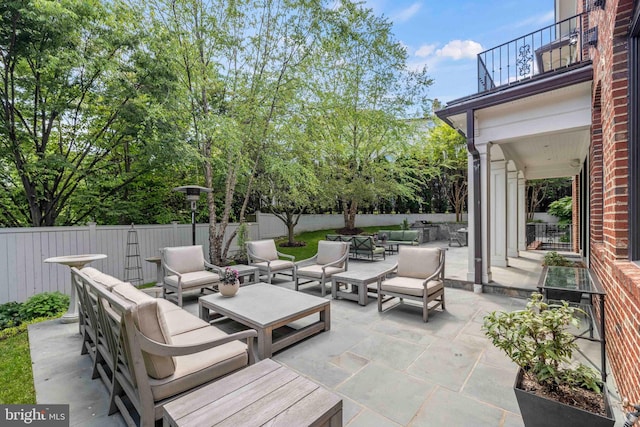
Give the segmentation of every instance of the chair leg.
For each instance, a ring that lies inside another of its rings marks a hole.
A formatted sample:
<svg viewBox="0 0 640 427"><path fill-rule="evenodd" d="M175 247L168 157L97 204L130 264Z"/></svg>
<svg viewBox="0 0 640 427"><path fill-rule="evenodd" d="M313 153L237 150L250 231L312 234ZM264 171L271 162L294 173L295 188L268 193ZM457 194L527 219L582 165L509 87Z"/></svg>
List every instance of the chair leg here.
<svg viewBox="0 0 640 427"><path fill-rule="evenodd" d="M324 297L325 297L326 293L325 282L325 280L323 276L320 281L321 289L321 296Z"/></svg>
<svg viewBox="0 0 640 427"><path fill-rule="evenodd" d="M180 289L179 288L177 293L178 295L178 304L182 309L183 303L182 290Z"/></svg>
<svg viewBox="0 0 640 427"><path fill-rule="evenodd" d="M443 312L445 309L445 293L443 288L443 292L441 296L441 305Z"/></svg>
<svg viewBox="0 0 640 427"><path fill-rule="evenodd" d="M297 276L294 280L294 286L296 291L300 290L299 289L299 283L298 278Z"/></svg>
<svg viewBox="0 0 640 427"><path fill-rule="evenodd" d="M377 294L378 310L380 312L382 312L382 293L380 289L379 289Z"/></svg>
<svg viewBox="0 0 640 427"><path fill-rule="evenodd" d="M424 322L428 322L428 312L429 314L428 305L428 300L425 298L423 301L423 320Z"/></svg>
<svg viewBox="0 0 640 427"><path fill-rule="evenodd" d="M267 283L270 284L271 284L272 275L270 270L269 272L268 270L267 275Z"/></svg>

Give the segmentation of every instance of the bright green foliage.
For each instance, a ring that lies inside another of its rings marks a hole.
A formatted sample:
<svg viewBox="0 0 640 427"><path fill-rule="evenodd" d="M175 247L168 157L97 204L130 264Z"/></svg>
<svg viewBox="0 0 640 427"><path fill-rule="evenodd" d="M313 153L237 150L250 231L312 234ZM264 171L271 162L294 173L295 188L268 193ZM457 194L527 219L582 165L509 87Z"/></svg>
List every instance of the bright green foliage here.
<svg viewBox="0 0 640 427"><path fill-rule="evenodd" d="M425 143L416 145L413 149L413 156L416 160L416 168L423 182L426 186L431 178L436 180L445 193L450 206L456 212L456 222L461 221L464 207L468 192L467 183L467 157L466 140L462 135L437 118L433 120L435 126L428 131Z"/></svg>
<svg viewBox="0 0 640 427"><path fill-rule="evenodd" d="M36 318L47 317L55 317L65 312L69 305L69 296L56 291L57 292L47 292L34 295L21 305L23 306L20 309L20 315L23 321L31 320Z"/></svg>
<svg viewBox="0 0 640 427"><path fill-rule="evenodd" d="M543 263L547 266L572 266L574 263L565 257L554 251L552 251L545 254Z"/></svg>
<svg viewBox="0 0 640 427"><path fill-rule="evenodd" d="M550 204L547 212L551 215L558 217L560 224L567 224L571 223L572 219L572 197L566 196L562 198L551 203Z"/></svg>
<svg viewBox="0 0 640 427"><path fill-rule="evenodd" d="M140 31L135 9L126 2L90 0L17 0L0 3L0 147L0 219L4 224L16 226L48 226L84 222L128 195L123 189L172 151L165 145L161 151L154 142L161 141L169 128L166 122L176 122L162 117L162 98L171 79L161 78L149 51L138 47L145 38Z"/></svg>
<svg viewBox="0 0 640 427"><path fill-rule="evenodd" d="M313 81L309 81L309 89L307 113L310 137L317 145L316 155L320 162L325 192L328 199L341 202L346 228L355 228L355 218L359 208L377 202L379 198L396 196L413 197L415 186L406 168L394 160L404 156L414 131L404 118L415 116L422 117L428 109L426 91L431 83L424 69L413 73L407 69L406 50L391 34L391 23L384 18L378 17L359 3L344 1L331 11L323 33L322 45L314 63Z"/></svg>
<svg viewBox="0 0 640 427"><path fill-rule="evenodd" d="M20 310L22 306L22 303L14 302L9 302L0 305L0 330L3 330L7 328L18 326L22 323L22 319L20 314Z"/></svg>
<svg viewBox="0 0 640 427"><path fill-rule="evenodd" d="M542 295L534 292L527 304L526 309L512 312L495 311L484 317L484 327L485 333L496 347L504 351L509 358L522 368L526 375L547 389L552 390L563 384L573 387L581 387L600 392L597 371L572 361L573 352L577 347L574 336L567 330L569 326L579 327L579 319L574 315L581 310L570 306L565 300L560 304L548 304L542 301Z"/></svg>

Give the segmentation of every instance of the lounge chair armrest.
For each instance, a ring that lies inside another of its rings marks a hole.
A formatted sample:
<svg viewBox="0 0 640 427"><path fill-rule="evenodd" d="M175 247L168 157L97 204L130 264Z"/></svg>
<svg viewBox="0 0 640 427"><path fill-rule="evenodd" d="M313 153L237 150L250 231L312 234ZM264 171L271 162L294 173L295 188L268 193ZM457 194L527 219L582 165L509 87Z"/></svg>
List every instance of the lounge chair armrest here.
<svg viewBox="0 0 640 427"><path fill-rule="evenodd" d="M337 260L333 262L323 265L323 271L326 267L330 267L337 266L340 264L345 262L349 255L349 252L347 251Z"/></svg>
<svg viewBox="0 0 640 427"><path fill-rule="evenodd" d="M266 259L253 255L249 255L249 256L253 263L253 261L266 262L269 264L270 264L271 260Z"/></svg>
<svg viewBox="0 0 640 427"><path fill-rule="evenodd" d="M281 257L289 259L292 261L295 261L295 256L287 254L281 253L282 252L277 252L278 256Z"/></svg>
<svg viewBox="0 0 640 427"><path fill-rule="evenodd" d="M222 276L224 273L223 269L220 267L205 261L204 264L205 267L213 271L222 277Z"/></svg>
<svg viewBox="0 0 640 427"><path fill-rule="evenodd" d="M180 282L182 275L182 274L171 268L165 264L164 266L163 266L166 271L173 274L174 275L178 276Z"/></svg>
<svg viewBox="0 0 640 427"><path fill-rule="evenodd" d="M317 254L312 257L307 259L296 262L295 263L296 266L298 267L315 264L316 263L315 261L317 258Z"/></svg>
<svg viewBox="0 0 640 427"><path fill-rule="evenodd" d="M385 276L397 270L398 266L398 263L396 263L390 268L380 273L379 277L387 277Z"/></svg>
<svg viewBox="0 0 640 427"><path fill-rule="evenodd" d="M204 341L200 343L188 345L169 345L157 342L148 338L138 331L136 331L136 335L140 340L140 348L144 351L154 355L165 356L181 356L188 355L200 352L238 340L247 340L248 343L252 341L253 337L257 337L257 331L253 329L247 330L228 335L224 337L209 341Z"/></svg>

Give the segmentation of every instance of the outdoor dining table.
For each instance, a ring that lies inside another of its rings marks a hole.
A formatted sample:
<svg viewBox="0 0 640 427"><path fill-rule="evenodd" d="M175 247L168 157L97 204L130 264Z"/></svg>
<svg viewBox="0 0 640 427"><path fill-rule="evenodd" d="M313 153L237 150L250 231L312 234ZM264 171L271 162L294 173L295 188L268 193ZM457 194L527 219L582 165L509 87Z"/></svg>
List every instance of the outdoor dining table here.
<svg viewBox="0 0 640 427"><path fill-rule="evenodd" d="M86 254L82 255L72 255L51 257L44 260L45 263L55 263L68 266L69 268L75 267L79 269L83 268L86 265L94 261L107 258L107 255L103 254ZM73 323L79 321L79 317L78 308L76 300L76 292L73 280L73 275L71 275L71 286L70 301L68 311L61 318L61 323Z"/></svg>

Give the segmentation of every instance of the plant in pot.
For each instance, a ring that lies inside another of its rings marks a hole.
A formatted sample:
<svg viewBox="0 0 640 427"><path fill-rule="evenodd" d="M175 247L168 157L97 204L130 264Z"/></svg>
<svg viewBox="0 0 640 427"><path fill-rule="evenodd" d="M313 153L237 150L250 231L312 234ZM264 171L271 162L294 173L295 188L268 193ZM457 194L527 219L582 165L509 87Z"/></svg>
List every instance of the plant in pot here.
<svg viewBox="0 0 640 427"><path fill-rule="evenodd" d="M222 283L218 286L220 294L226 297L230 297L235 295L239 288L239 274L237 270L227 267L224 271L222 279Z"/></svg>
<svg viewBox="0 0 640 427"><path fill-rule="evenodd" d="M511 312L495 311L484 316L484 327L485 333L496 347L504 351L508 357L520 367L515 383L514 389L525 427L576 426L613 426L614 420L608 400L605 387L600 380L598 371L572 360L573 351L577 350L576 337L567 329L571 326L579 327L579 319L574 315L582 310L571 306L565 301L558 304L548 304L543 301L540 293L533 293L525 309Z"/></svg>

